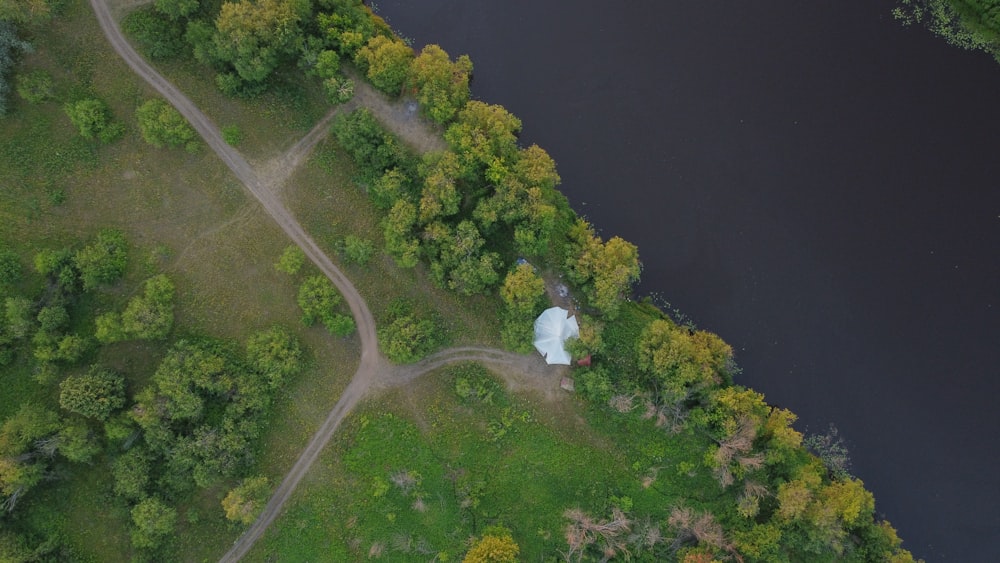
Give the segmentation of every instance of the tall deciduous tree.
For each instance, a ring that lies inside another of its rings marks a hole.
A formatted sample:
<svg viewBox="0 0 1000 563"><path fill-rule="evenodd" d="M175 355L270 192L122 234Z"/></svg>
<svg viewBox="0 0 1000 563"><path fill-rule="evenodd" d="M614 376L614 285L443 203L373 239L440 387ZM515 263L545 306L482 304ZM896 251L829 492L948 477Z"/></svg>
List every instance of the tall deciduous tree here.
<svg viewBox="0 0 1000 563"><path fill-rule="evenodd" d="M455 62L451 62L447 53L438 45L431 44L424 47L411 64L407 81L409 87L413 90L420 105L422 113L434 121L442 124L450 121L469 100L469 82L473 66L471 61L467 55L460 56Z"/></svg>
<svg viewBox="0 0 1000 563"><path fill-rule="evenodd" d="M125 402L125 383L123 377L109 370L95 368L85 375L73 375L64 380L60 385L60 391L59 402L61 407L72 412L100 420L105 420L115 411L123 407Z"/></svg>
<svg viewBox="0 0 1000 563"><path fill-rule="evenodd" d="M155 497L148 497L137 504L131 511L131 516L134 526L131 535L133 545L140 548L154 548L159 546L175 529L177 517L176 510Z"/></svg>
<svg viewBox="0 0 1000 563"><path fill-rule="evenodd" d="M302 39L299 23L309 14L310 8L308 0L243 0L223 4L216 22L216 33L214 37L217 56L232 65L241 80L257 84L264 81L278 66L283 58L296 52Z"/></svg>
<svg viewBox="0 0 1000 563"><path fill-rule="evenodd" d="M263 509L268 499L270 487L267 477L263 476L258 476L245 479L225 496L221 502L227 519L246 525L251 524L257 517Z"/></svg>
<svg viewBox="0 0 1000 563"><path fill-rule="evenodd" d="M567 246L566 268L569 279L582 288L593 306L607 316L612 318L616 316L621 303L627 296L632 284L638 280L641 267L636 246L616 236L604 243L595 233L590 224L583 219L578 219L576 224L570 229L569 236L570 240Z"/></svg>
<svg viewBox="0 0 1000 563"><path fill-rule="evenodd" d="M127 242L123 231L116 229L104 229L99 232L95 241L75 253L74 262L78 270L85 291L102 284L114 283L124 275L127 264Z"/></svg>
<svg viewBox="0 0 1000 563"><path fill-rule="evenodd" d="M413 50L399 39L388 35L376 35L369 40L366 45L357 51L355 62L365 71L368 78L376 88L390 95L398 95L401 91L407 78L411 62L414 57Z"/></svg>

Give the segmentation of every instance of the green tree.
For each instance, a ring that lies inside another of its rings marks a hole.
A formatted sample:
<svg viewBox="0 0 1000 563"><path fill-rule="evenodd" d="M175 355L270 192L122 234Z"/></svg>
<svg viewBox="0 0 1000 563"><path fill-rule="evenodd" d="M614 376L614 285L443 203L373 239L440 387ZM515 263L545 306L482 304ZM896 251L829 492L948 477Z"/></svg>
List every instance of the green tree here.
<svg viewBox="0 0 1000 563"><path fill-rule="evenodd" d="M447 53L437 45L430 44L424 47L421 52L411 63L408 78L408 85L415 93L423 114L435 122L443 124L451 120L456 114L469 100L469 81L473 67L472 62L465 54L452 63Z"/></svg>
<svg viewBox="0 0 1000 563"><path fill-rule="evenodd" d="M286 247L275 266L278 271L291 275L297 274L305 262L305 255L300 247L293 245Z"/></svg>
<svg viewBox="0 0 1000 563"><path fill-rule="evenodd" d="M112 463L112 474L114 482L113 488L115 493L131 502L138 501L146 497L151 478L151 465L150 454L142 447L134 447L121 455Z"/></svg>
<svg viewBox="0 0 1000 563"><path fill-rule="evenodd" d="M517 136L521 129L521 121L501 106L497 105L490 105L472 99L459 113L457 120L446 131L445 138L452 151L459 157L463 177L476 185L481 185L484 179L494 184L503 178L503 170L517 158Z"/></svg>
<svg viewBox="0 0 1000 563"><path fill-rule="evenodd" d="M685 328L663 319L651 321L643 331L637 344L638 364L641 369L650 375L661 400L667 403L677 403L724 381L722 373L731 360L732 350L715 337L704 336L696 338Z"/></svg>
<svg viewBox="0 0 1000 563"><path fill-rule="evenodd" d="M20 281L22 274L22 267L18 254L9 249L0 247L0 287Z"/></svg>
<svg viewBox="0 0 1000 563"><path fill-rule="evenodd" d="M419 219L421 223L426 224L442 218L452 216L458 213L462 199L457 180L461 173L461 168L458 155L450 151L439 153L430 153L426 155L422 164L421 175L424 179L419 205Z"/></svg>
<svg viewBox="0 0 1000 563"><path fill-rule="evenodd" d="M274 326L268 329L251 335L246 344L247 361L252 368L266 377L269 385L274 390L290 377L298 373L302 367L302 353L300 345L293 335L281 327Z"/></svg>
<svg viewBox="0 0 1000 563"><path fill-rule="evenodd" d="M157 10L170 18L170 19L175 20L189 16L198 10L200 4L199 0L156 0L155 5Z"/></svg>
<svg viewBox="0 0 1000 563"><path fill-rule="evenodd" d="M483 292L496 285L499 280L498 268L502 265L498 253L484 251L485 241L472 221L461 221L453 231L442 229L445 235L438 238L439 257L431 263L431 275L437 283L463 295L470 295Z"/></svg>
<svg viewBox="0 0 1000 563"><path fill-rule="evenodd" d="M152 99L143 103L136 111L137 120L141 134L148 143L158 148L162 148L166 146L175 147L183 147L190 152L197 150L198 146L197 134L183 116L173 107L161 99Z"/></svg>
<svg viewBox="0 0 1000 563"><path fill-rule="evenodd" d="M124 134L124 125L114 122L109 108L102 100L95 98L90 98L64 104L64 111L83 137L90 139L96 138L105 143L113 142Z"/></svg>
<svg viewBox="0 0 1000 563"><path fill-rule="evenodd" d="M5 307L6 334L13 339L25 338L35 327L35 316L31 314L34 308L34 304L30 299L18 296L19 297L7 297L4 303Z"/></svg>
<svg viewBox="0 0 1000 563"><path fill-rule="evenodd" d="M127 263L127 242L123 231L116 229L103 229L98 234L95 241L75 253L74 259L84 290L92 289L101 284L110 284L124 276Z"/></svg>
<svg viewBox="0 0 1000 563"><path fill-rule="evenodd" d="M401 199L406 198L410 195L412 182L410 177L398 168L393 168L384 172L382 176L373 182L369 189L368 194L373 204L378 208L384 210L389 210Z"/></svg>
<svg viewBox="0 0 1000 563"><path fill-rule="evenodd" d="M545 303L545 282L535 271L534 267L527 262L519 265L508 273L501 288L500 293L507 310L520 316L533 317L537 315Z"/></svg>
<svg viewBox="0 0 1000 563"><path fill-rule="evenodd" d="M360 66L374 86L385 93L395 96L400 93L405 83L411 62L414 57L413 50L400 40L394 37L383 35L376 35L369 40L366 45L357 51L355 62Z"/></svg>
<svg viewBox="0 0 1000 563"><path fill-rule="evenodd" d="M420 244L414 233L417 217L417 207L405 199L398 199L383 222L383 231L386 252L393 258L398 266L406 268L415 267L419 260Z"/></svg>
<svg viewBox="0 0 1000 563"><path fill-rule="evenodd" d="M28 451L37 440L52 435L60 429L60 423L57 415L41 406L31 403L26 403L10 418L6 420L0 428L0 457L8 456L15 457Z"/></svg>
<svg viewBox="0 0 1000 563"><path fill-rule="evenodd" d="M231 490L223 499L221 503L227 519L246 525L252 524L266 504L270 494L270 485L266 476L256 476L244 479L237 487Z"/></svg>
<svg viewBox="0 0 1000 563"><path fill-rule="evenodd" d="M517 563L520 548L509 533L506 534L487 534L476 540L464 558L462 563Z"/></svg>
<svg viewBox="0 0 1000 563"><path fill-rule="evenodd" d="M337 140L358 165L364 178L373 180L380 177L388 170L399 167L408 161L410 157L398 139L384 130L369 110L363 108L347 114L340 114L334 118L332 130Z"/></svg>
<svg viewBox="0 0 1000 563"><path fill-rule="evenodd" d="M175 529L177 517L176 510L155 497L148 497L137 504L131 511L131 516L134 526L131 532L132 544L137 547L149 549L158 547Z"/></svg>
<svg viewBox="0 0 1000 563"><path fill-rule="evenodd" d="M311 326L318 321L325 322L333 318L334 310L342 301L342 297L330 280L323 276L311 276L304 281L300 287L298 294L297 301L303 313L302 322L307 326Z"/></svg>
<svg viewBox="0 0 1000 563"><path fill-rule="evenodd" d="M420 360L444 344L446 340L446 335L434 318L419 317L406 306L394 306L395 311L391 311L391 322L379 328L378 333L380 347L389 359L396 363L410 363Z"/></svg>
<svg viewBox="0 0 1000 563"><path fill-rule="evenodd" d="M243 0L224 3L216 20L216 31L214 38L217 56L232 65L241 81L260 84L276 69L283 59L296 52L302 40L302 34L299 28L300 22L310 14L310 3L306 0Z"/></svg>
<svg viewBox="0 0 1000 563"><path fill-rule="evenodd" d="M581 287L593 306L610 318L615 317L632 284L638 280L641 267L636 246L616 236L603 243L588 222L579 218L576 224L570 229L569 236L570 240L567 246L566 269L568 279Z"/></svg>
<svg viewBox="0 0 1000 563"><path fill-rule="evenodd" d="M148 57L155 60L161 60L175 58L185 53L190 48L185 40L185 34L186 26L182 20L174 19L151 6L143 6L129 12L122 20L122 28L130 38L134 40L140 50Z"/></svg>
<svg viewBox="0 0 1000 563"><path fill-rule="evenodd" d="M70 423L62 428L58 434L58 449L60 454L70 461L78 463L84 463L90 460L102 450L102 446L96 438L92 431L82 424L78 423Z"/></svg>
<svg viewBox="0 0 1000 563"><path fill-rule="evenodd" d="M88 374L68 377L60 385L60 392L59 401L62 408L81 415L101 420L105 420L115 411L123 407L125 403L125 382L123 377L109 370L94 368Z"/></svg>

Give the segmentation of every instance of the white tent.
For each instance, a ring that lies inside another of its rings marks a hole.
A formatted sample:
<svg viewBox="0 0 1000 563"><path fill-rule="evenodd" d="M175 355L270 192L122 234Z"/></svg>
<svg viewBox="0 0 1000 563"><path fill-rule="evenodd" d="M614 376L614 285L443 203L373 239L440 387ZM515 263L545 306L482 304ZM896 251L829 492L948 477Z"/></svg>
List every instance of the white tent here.
<svg viewBox="0 0 1000 563"><path fill-rule="evenodd" d="M545 358L548 364L570 365L571 357L565 349L563 344L567 339L579 336L579 327L575 317L568 317L568 311L560 307L553 307L544 311L536 320L534 324L535 339L534 346Z"/></svg>

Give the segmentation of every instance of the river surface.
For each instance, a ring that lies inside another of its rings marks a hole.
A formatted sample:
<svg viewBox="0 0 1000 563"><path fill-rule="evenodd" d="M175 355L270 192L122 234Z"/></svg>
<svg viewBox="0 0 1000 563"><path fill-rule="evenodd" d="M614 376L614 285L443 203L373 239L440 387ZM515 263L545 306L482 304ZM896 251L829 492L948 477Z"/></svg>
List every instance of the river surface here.
<svg viewBox="0 0 1000 563"><path fill-rule="evenodd" d="M469 53L475 65L473 97L504 106L524 120L523 143L538 143L556 159L570 203L608 236L619 235L637 244L645 268L639 294L655 293L733 345L744 372L738 381L765 393L769 401L797 412L800 430L822 431L834 422L851 447L854 471L876 495L876 510L892 521L913 553L930 561L991 561L1000 553L1000 447L1000 369L1000 65L987 56L950 47L921 28L904 28L890 17L891 0L845 2L782 0L763 4L746 2L634 0L622 4L593 0L381 0L377 11L416 46L438 42L454 56Z"/></svg>

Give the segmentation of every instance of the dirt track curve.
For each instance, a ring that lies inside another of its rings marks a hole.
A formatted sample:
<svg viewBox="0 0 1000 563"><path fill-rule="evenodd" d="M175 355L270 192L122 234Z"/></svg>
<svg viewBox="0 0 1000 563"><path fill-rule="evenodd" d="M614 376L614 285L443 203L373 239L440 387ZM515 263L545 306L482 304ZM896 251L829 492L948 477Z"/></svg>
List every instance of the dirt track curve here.
<svg viewBox="0 0 1000 563"><path fill-rule="evenodd" d="M371 389L404 385L433 370L458 361L477 361L503 368L508 382L515 388L537 388L550 398L553 378L536 376L551 371L539 357L523 356L489 348L468 347L445 350L413 365L393 366L379 353L374 319L364 299L349 280L317 245L282 203L279 192L282 185L328 130L327 126L335 111L329 114L283 156L263 166L263 172L257 170L237 151L224 141L217 126L171 83L148 64L125 39L105 0L89 0L105 36L113 48L132 70L155 89L185 117L213 151L217 154L286 234L301 248L309 259L333 282L343 295L356 322L361 346L361 360L352 380L273 494L261 514L219 561L238 562L269 527L344 418ZM421 152L443 148L441 138L418 129L413 107L389 104L364 84L359 84L354 101L343 109L359 106L367 107L389 127Z"/></svg>

